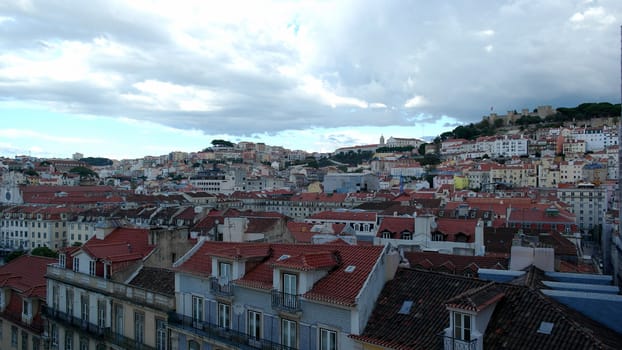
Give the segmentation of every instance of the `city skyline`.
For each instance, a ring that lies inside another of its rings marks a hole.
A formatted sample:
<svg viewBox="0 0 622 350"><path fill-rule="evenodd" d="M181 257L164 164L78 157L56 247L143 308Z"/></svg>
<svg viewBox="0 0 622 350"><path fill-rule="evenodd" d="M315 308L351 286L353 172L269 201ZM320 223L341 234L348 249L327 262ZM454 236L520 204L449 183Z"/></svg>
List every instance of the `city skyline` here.
<svg viewBox="0 0 622 350"><path fill-rule="evenodd" d="M258 142L313 152L332 152L338 147L377 143L380 136L429 139L462 124L480 121L483 115L540 106L571 107L583 102L618 102L618 24L622 15L622 2L612 1L571 1L560 3L517 1L439 4L428 3L299 1L208 4L201 1L132 3L108 1L73 4L23 1L0 5L0 49L0 116L0 156L70 157L74 152L117 159L136 158L175 151L194 152L209 146L212 139Z"/></svg>

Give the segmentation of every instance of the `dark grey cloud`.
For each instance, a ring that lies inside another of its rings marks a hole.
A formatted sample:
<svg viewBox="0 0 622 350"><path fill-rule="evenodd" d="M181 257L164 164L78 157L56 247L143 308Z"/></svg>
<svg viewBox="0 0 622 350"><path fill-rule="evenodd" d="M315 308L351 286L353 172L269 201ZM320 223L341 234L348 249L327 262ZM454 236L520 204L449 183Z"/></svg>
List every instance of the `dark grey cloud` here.
<svg viewBox="0 0 622 350"><path fill-rule="evenodd" d="M212 3L179 3L169 11L128 5L122 1L19 1L0 4L0 95L4 101L22 101L46 104L63 111L147 120L179 128L195 128L210 134L252 135L293 129L432 124L444 115L457 121L446 126L477 121L493 107L496 112L552 104L574 105L589 101L619 101L619 51L622 2L616 0L547 2L533 1L398 2L369 0L318 3L310 8L276 4L267 13L276 12L275 18L262 21L261 15L228 13L230 20L220 21L216 15L201 21L175 13L191 6L206 7L205 13L224 11ZM57 70L67 69L66 79Z"/></svg>

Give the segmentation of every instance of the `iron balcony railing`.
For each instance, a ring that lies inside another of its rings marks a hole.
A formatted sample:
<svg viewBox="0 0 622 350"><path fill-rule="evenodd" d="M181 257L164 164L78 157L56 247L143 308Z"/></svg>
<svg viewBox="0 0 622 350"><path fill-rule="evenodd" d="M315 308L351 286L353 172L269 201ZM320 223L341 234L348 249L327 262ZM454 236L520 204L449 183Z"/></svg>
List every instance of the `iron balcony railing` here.
<svg viewBox="0 0 622 350"><path fill-rule="evenodd" d="M109 327L101 327L62 311L49 307L45 307L43 312L47 317L63 324L85 332L92 338L119 346L124 349L147 350L156 350L155 348L144 344L136 340L112 331Z"/></svg>
<svg viewBox="0 0 622 350"><path fill-rule="evenodd" d="M225 296L232 296L233 294L233 286L230 281L226 281L226 282L215 277L210 277L210 280L211 290L214 295Z"/></svg>
<svg viewBox="0 0 622 350"><path fill-rule="evenodd" d="M447 350L477 350L477 339L468 340L464 340L446 335L444 332L439 334L442 342L442 349Z"/></svg>
<svg viewBox="0 0 622 350"><path fill-rule="evenodd" d="M203 321L197 320L190 316L174 313L169 313L168 323L170 327L179 328L192 332L202 337L218 342L234 346L239 349L248 350L253 350L257 349L266 350L296 350L296 348L290 347L264 339L257 338L247 334L227 328L219 327L218 325Z"/></svg>
<svg viewBox="0 0 622 350"><path fill-rule="evenodd" d="M289 311L301 311L300 295L298 295L285 293L277 290L272 290L272 307L278 308Z"/></svg>

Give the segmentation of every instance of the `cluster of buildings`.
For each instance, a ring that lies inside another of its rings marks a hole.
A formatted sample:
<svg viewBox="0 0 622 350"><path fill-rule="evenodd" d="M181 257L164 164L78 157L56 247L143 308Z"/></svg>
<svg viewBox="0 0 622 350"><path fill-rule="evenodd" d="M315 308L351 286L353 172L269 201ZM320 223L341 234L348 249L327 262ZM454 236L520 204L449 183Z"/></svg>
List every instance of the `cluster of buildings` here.
<svg viewBox="0 0 622 350"><path fill-rule="evenodd" d="M245 142L230 147L221 145L195 153L174 152L165 156L119 161L107 166L89 167L78 154L73 160L0 159L0 248L3 253L48 248L58 253L57 259L25 254L0 267L0 349L155 349L159 350L230 349L495 349L499 348L618 349L622 343L622 295L622 244L619 234L617 126L601 125L578 128L541 129L528 136L518 132L472 140L446 140L425 148L439 153L442 163L433 168L421 165L416 156L423 140L390 137L376 144L338 149L335 154L375 152L371 160L352 168L339 164L316 168L303 163L326 156ZM69 170L78 167L87 167L99 176L79 176ZM548 115L543 107L521 115Z"/></svg>

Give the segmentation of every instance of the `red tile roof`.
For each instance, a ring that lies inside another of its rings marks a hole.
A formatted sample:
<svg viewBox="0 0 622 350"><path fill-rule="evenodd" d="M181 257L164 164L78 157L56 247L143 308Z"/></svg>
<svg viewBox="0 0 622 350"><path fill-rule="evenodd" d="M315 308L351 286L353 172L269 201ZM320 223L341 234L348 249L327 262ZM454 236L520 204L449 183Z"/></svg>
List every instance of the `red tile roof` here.
<svg viewBox="0 0 622 350"><path fill-rule="evenodd" d="M94 236L85 243L78 251L82 250L94 258L110 261L114 263L141 259L145 257L155 249L155 246L149 244L149 229L125 228L117 228L108 235L102 240Z"/></svg>
<svg viewBox="0 0 622 350"><path fill-rule="evenodd" d="M414 224L416 219L409 217L384 217L378 229L377 234L378 237L382 237L384 232L388 232L391 233L391 238L401 238L401 233L406 231L410 233L414 233Z"/></svg>
<svg viewBox="0 0 622 350"><path fill-rule="evenodd" d="M337 244L312 245L308 244L268 244L269 249L265 259L250 270L241 278L233 282L250 288L273 289L273 271L275 267L296 269L315 268L330 268L329 273L318 281L304 296L304 298L351 306L356 304L356 298L362 287L382 253L384 247L378 246L356 246ZM189 258L176 268L177 271L184 272L207 277L211 275L212 256L219 256L224 250L237 249L244 253L245 249L258 245L251 243L240 243L203 241ZM279 262L278 258L289 255L289 258ZM350 266L355 266L351 272L345 271ZM290 258L291 266L287 265Z"/></svg>
<svg viewBox="0 0 622 350"><path fill-rule="evenodd" d="M37 297L45 300L46 294L46 283L45 276L48 264L56 263L58 259L37 256L23 255L0 267L0 286L12 288L26 297Z"/></svg>
<svg viewBox="0 0 622 350"><path fill-rule="evenodd" d="M284 256L280 257L272 266L298 270L307 271L319 269L327 269L335 267L339 263L339 259L335 251L323 251L315 252L303 253L292 257Z"/></svg>

